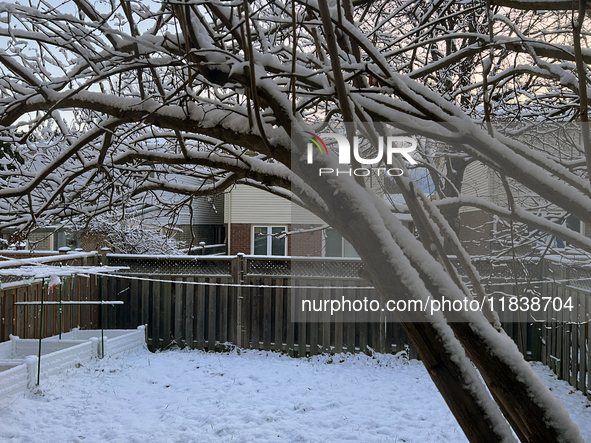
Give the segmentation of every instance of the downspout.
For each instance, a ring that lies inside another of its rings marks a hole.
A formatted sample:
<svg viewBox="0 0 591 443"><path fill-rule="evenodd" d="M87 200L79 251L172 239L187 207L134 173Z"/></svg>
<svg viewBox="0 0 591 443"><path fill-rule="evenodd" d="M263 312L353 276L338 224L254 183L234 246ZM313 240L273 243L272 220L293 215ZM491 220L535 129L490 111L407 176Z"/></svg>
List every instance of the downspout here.
<svg viewBox="0 0 591 443"><path fill-rule="evenodd" d="M227 205L225 213L228 214L228 221L227 226L228 224L227 241L227 255L231 255L231 235L232 213L232 193L230 192L226 194L227 200L226 198Z"/></svg>

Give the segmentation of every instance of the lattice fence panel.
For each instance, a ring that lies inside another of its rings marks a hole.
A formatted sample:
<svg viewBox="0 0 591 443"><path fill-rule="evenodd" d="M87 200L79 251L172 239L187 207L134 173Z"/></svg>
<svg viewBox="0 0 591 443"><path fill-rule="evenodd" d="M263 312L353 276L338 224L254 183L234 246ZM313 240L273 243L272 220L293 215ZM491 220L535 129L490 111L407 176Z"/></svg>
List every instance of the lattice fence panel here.
<svg viewBox="0 0 591 443"><path fill-rule="evenodd" d="M149 257L143 258L138 258L115 256L109 256L109 266L126 266L131 269L119 272L148 275L153 274L188 275L231 275L231 263L230 259L224 260L212 260L196 258L177 259Z"/></svg>
<svg viewBox="0 0 591 443"><path fill-rule="evenodd" d="M363 267L363 263L360 261L314 260L295 260L287 259L283 260L271 259L255 259L249 258L247 263L247 275L254 275L294 276L313 277L358 278L358 273Z"/></svg>

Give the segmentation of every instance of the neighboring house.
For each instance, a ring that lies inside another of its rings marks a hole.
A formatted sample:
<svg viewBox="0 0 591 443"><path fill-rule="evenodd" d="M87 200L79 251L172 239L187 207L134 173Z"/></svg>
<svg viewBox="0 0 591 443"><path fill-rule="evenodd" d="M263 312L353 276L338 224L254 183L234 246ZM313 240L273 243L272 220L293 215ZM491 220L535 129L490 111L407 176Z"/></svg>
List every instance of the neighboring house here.
<svg viewBox="0 0 591 443"><path fill-rule="evenodd" d="M282 198L259 189L244 185L238 185L226 196L224 213L229 254L241 253L256 255L338 257L357 257L357 254L349 242L315 215ZM402 222L412 229L412 221L406 216ZM289 232L288 236L280 236L281 232Z"/></svg>
<svg viewBox="0 0 591 443"><path fill-rule="evenodd" d="M460 212L460 225L459 238L468 253L472 255L486 255L506 249L510 244L510 230L507 223L488 213L479 209L471 207L461 207ZM507 199L501 177L491 169L476 160L468 165L465 171L461 194L476 196L507 209ZM548 205L540 213L534 200L542 207L546 206L542 199L532 196L528 190L514 181L509 179L513 196L517 202L525 207L529 204L542 216L560 216L564 211L553 205ZM589 237L591 236L591 225L582 222L574 216L570 215L565 219L565 225L571 229ZM554 238L552 247L560 249L568 246L562 239ZM541 245L550 240L543 235L538 234ZM532 244L526 247L531 250Z"/></svg>
<svg viewBox="0 0 591 443"><path fill-rule="evenodd" d="M459 238L468 253L472 255L486 255L496 248L493 244L494 234L497 230L497 223L493 216L481 210L470 207L462 207L460 210L460 221ZM498 204L499 203L497 193L499 189L498 179L490 168L475 160L467 166L464 175L464 179L462 185L462 194L473 195Z"/></svg>
<svg viewBox="0 0 591 443"><path fill-rule="evenodd" d="M128 214L134 221L140 221L144 226L161 230L163 235L171 237L184 243L184 247L188 248L191 243L194 249L201 243L208 245L219 245L225 243L224 218L224 195L194 198L191 209L185 205L173 215L169 215L160 202L166 202L174 206L175 201L179 201L179 196L166 192L160 192L155 195L146 195L144 209ZM80 238L81 247L85 250L93 250L100 249L105 243L105 236L98 233L91 233ZM203 180L186 176L170 176L168 180L178 184L190 186L198 186Z"/></svg>
<svg viewBox="0 0 591 443"><path fill-rule="evenodd" d="M184 242L187 246L192 243L196 247L201 241L209 245L225 243L224 220L224 194L208 197L202 197L194 198L190 209L185 205L173 218L161 211L159 201L173 202L179 200L179 196L166 192L160 192L157 197L148 195L145 202L152 207L143 211L142 217L146 222L156 226L162 226L164 231L169 233L176 239ZM203 179L180 175L168 175L167 180L175 184L196 187L203 183Z"/></svg>
<svg viewBox="0 0 591 443"><path fill-rule="evenodd" d="M146 198L146 204L142 210L126 214L135 221L139 221L147 227L161 229L163 233L183 242L187 248L192 242L193 247L197 247L201 243L208 245L219 245L225 243L224 215L224 194L215 196L195 198L192 205L192 210L185 206L172 218L163 214L156 198ZM19 249L52 250L57 251L60 247L81 248L85 251L99 250L107 245L106 240L107 233L97 232L72 233L67 228L57 227L49 227L41 229L37 229L26 236L18 235L13 230L5 229L0 236L7 243L2 243ZM173 201L173 194L160 193L159 198L163 201ZM191 179L187 179L183 183L187 183ZM215 251L219 252L220 248Z"/></svg>
<svg viewBox="0 0 591 443"><path fill-rule="evenodd" d="M304 211L296 224L292 215L292 202L262 190L246 185L238 185L225 197L224 223L225 221L228 253L232 255L240 252L245 254L287 256L322 256L322 234L319 230L285 236L279 236L283 232L288 232L298 229L314 229L324 225L322 220L310 213Z"/></svg>
<svg viewBox="0 0 591 443"><path fill-rule="evenodd" d="M0 242L0 250L7 246L11 248L41 251L56 251L65 246L73 248L77 247L76 242L69 238L63 228L55 227L39 228L32 232L27 236L15 233L14 229L6 229L0 234L0 238L7 242Z"/></svg>

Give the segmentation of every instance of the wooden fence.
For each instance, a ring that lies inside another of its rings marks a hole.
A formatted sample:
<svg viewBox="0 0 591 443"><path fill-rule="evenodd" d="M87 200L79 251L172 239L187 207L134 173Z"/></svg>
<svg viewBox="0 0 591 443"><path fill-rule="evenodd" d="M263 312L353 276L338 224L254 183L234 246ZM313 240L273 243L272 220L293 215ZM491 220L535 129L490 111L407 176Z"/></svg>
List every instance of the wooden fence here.
<svg viewBox="0 0 591 443"><path fill-rule="evenodd" d="M99 280L95 277L75 276L64 278L62 285L52 290L48 290L48 281L38 280L27 282L21 280L7 283L5 278L0 289L0 313L1 317L0 332L0 342L8 341L10 334L16 335L22 338L39 338L40 332L43 337L59 334L60 330L65 333L78 326L88 329L99 327L100 319L100 314L98 306L62 305L45 305L43 313L42 331L40 328L40 306L30 305L15 305L16 302L40 301L42 293L45 301L58 301L60 298L65 301L84 301L99 300L100 295ZM11 253L10 258L27 259L31 258L48 257L40 260L44 263L58 266L63 265L96 265L98 254L78 254L79 258L74 258L70 255L65 254L49 257L47 253L37 254ZM0 261L0 265L8 263ZM8 256L3 251L2 256Z"/></svg>
<svg viewBox="0 0 591 443"><path fill-rule="evenodd" d="M544 316L541 323L541 354L540 361L550 367L560 379L565 380L584 393L591 399L591 330L590 326L591 314L591 291L563 284L544 283L543 294L563 300L565 304L570 300L573 308L559 310L556 316L552 318L548 315Z"/></svg>
<svg viewBox="0 0 591 443"><path fill-rule="evenodd" d="M285 259L230 257L177 258L188 266L199 266L217 273L173 275L166 271L179 269L180 263L172 263L170 258L150 258L130 257L139 267L134 273L89 278L77 277L69 279L62 287L62 299L67 300L99 300L102 294L104 299L124 301L123 306L63 306L62 332L79 325L84 328L134 328L141 324L148 324L149 348L153 350L177 346L214 351L224 350L231 346L285 352L293 356L313 355L324 352L397 352L408 348L412 356L417 356L401 326L384 315L380 322L369 322L364 312L356 312L354 322L331 321L326 317L304 322L292 322L291 285L310 286L321 292L323 298L330 298L333 290L320 286L367 286L365 282L353 276L359 263L342 259L342 269L336 267L338 259L321 264L316 260L289 265L308 272L321 266L324 271L340 277L299 277L285 274ZM591 361L590 342L591 291L559 282L538 282L528 287L520 283L518 291L521 295L547 297L565 302L570 298L573 309L512 311L507 307L500 314L504 329L527 359L544 362L559 376L591 397L590 374ZM0 289L0 311L2 318L0 341L7 340L10 333L26 338L38 338L39 306L14 306L15 301L40 300L41 281L30 285L4 286ZM59 325L58 307L48 307L44 313L44 336L57 334ZM495 283L486 289L497 298L515 293L515 285ZM373 289L360 288L355 290L357 300L368 296ZM113 255L108 265L122 265L122 257ZM57 300L58 293L45 290L46 300ZM146 261L161 274L145 273Z"/></svg>
<svg viewBox="0 0 591 443"><path fill-rule="evenodd" d="M110 298L123 301L128 308L113 309L106 315L105 324L109 327L128 328L138 324L148 324L149 349L160 349L175 345L199 349L218 350L234 345L244 348L281 351L294 356L313 355L324 352L396 352L407 349L409 342L401 326L384 316L382 322L369 322L364 312L354 313L358 317L352 321L331 321L326 317L321 321L293 322L290 289L292 283L290 277L275 277L245 276L241 285L235 285L232 277L207 276L189 277L172 277L168 275L150 276L150 280L139 280L140 276L127 275L119 277L104 277ZM330 286L367 286L363 281L333 279ZM298 279L296 284L300 286L313 286L319 283L313 279ZM359 288L356 292L356 299L362 300L371 290ZM330 297L332 289L325 289L326 297Z"/></svg>
<svg viewBox="0 0 591 443"><path fill-rule="evenodd" d="M496 305L504 330L515 342L527 360L540 361L549 367L561 380L565 380L591 398L591 329L590 325L591 315L591 291L570 285L563 281L554 282L546 281L528 285L523 284L518 288L519 296L529 300L530 306L529 310L522 310L520 301L520 308L514 311L510 309L506 297L503 311L499 310L500 304ZM515 295L515 284L495 284L488 288L488 292L497 296L508 295ZM531 301L536 296L541 302L540 307L531 305Z"/></svg>

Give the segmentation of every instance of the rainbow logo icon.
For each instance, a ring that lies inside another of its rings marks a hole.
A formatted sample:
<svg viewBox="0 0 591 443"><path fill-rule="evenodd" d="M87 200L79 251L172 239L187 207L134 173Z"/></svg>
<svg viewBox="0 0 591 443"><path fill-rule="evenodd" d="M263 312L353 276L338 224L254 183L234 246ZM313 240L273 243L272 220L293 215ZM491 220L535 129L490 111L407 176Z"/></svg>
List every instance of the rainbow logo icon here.
<svg viewBox="0 0 591 443"><path fill-rule="evenodd" d="M322 139L315 134L307 131L303 131L307 134L311 135L313 137L305 137L312 142L317 146L321 153L322 154L326 153L328 155L329 152L326 145L325 144ZM324 147L324 152L322 148L322 147Z"/></svg>

